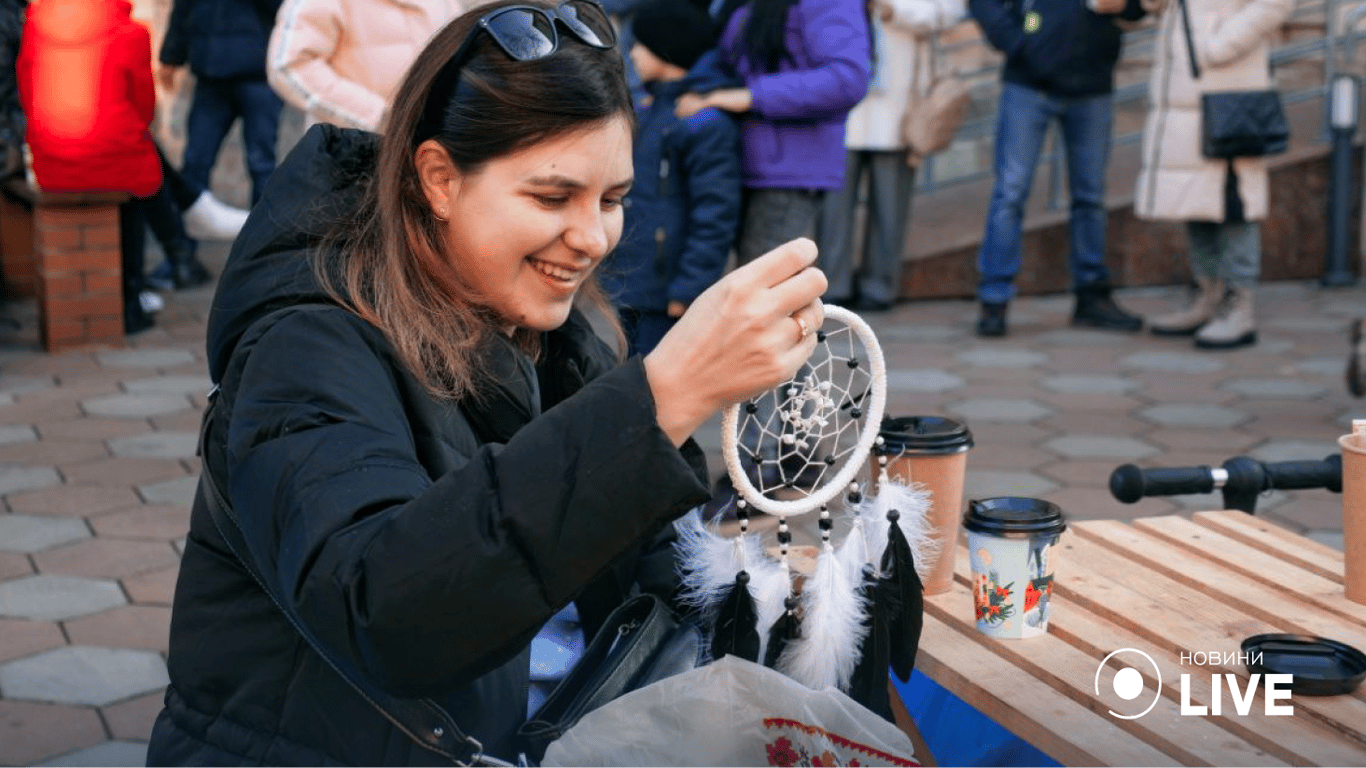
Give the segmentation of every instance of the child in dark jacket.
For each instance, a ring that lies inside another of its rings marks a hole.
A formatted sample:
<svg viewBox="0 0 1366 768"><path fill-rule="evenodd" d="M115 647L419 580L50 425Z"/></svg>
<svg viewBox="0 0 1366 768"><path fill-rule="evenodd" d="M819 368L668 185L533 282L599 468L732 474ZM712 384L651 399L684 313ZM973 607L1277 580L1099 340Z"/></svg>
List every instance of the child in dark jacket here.
<svg viewBox="0 0 1366 768"><path fill-rule="evenodd" d="M722 276L736 234L741 193L738 129L731 117L716 109L706 109L685 119L675 116L675 103L680 94L699 89L698 72L711 68L696 65L716 41L716 28L706 13L692 4L665 0L651 0L637 10L631 24L636 39L630 55L649 97L637 106L639 127L634 149L635 184L627 198L623 238L604 271L603 282L616 301L632 355L649 353L696 297Z"/></svg>

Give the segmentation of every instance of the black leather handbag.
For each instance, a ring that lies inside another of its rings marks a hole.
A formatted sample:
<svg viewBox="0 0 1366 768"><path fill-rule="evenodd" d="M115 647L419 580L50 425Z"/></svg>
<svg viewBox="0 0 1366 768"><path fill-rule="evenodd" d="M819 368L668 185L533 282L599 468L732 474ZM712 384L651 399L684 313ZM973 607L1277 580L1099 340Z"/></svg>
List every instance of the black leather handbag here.
<svg viewBox="0 0 1366 768"><path fill-rule="evenodd" d="M694 669L703 661L705 648L700 630L691 622L677 620L663 600L649 594L642 594L627 601L611 613L571 672L556 686L539 709L518 731L523 750L532 761L539 762L549 744L577 723L583 715L627 693L659 680Z"/></svg>
<svg viewBox="0 0 1366 768"><path fill-rule="evenodd" d="M1258 90L1210 92L1202 95L1202 154L1207 158L1225 159L1271 155L1283 152L1288 148L1289 128L1279 93L1276 89ZM1193 78L1199 79L1200 71L1192 36L1189 16L1185 0L1179 0Z"/></svg>

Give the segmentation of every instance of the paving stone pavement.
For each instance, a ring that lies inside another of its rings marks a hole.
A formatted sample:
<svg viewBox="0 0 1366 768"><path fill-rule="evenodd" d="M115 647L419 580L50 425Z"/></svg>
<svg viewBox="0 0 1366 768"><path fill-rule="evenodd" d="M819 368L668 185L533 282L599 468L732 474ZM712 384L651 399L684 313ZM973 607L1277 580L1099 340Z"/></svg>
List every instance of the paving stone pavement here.
<svg viewBox="0 0 1366 768"><path fill-rule="evenodd" d="M176 569L196 477L195 434L209 384L203 343L212 286L168 295L156 328L130 340L127 348L46 355L38 347L32 302L9 307L25 327L0 341L0 689L0 765L141 765L166 678L164 655ZM1068 327L1068 296L1024 297L1012 306L1010 336L985 342L970 333L977 308L969 301L913 302L867 318L881 338L888 359L890 415L943 414L966 418L977 442L968 460L968 495L1032 494L1056 501L1072 519L1129 518L1219 507L1217 494L1117 503L1106 490L1110 470L1127 461L1145 466L1216 465L1240 453L1268 461L1324 458L1355 416L1366 417L1366 402L1350 398L1343 385L1348 322L1366 309L1366 288L1322 290L1311 282L1267 284L1258 293L1263 340L1250 349L1221 353L1198 352L1186 340L1077 330ZM1268 493L1257 513L1331 545L1341 546L1341 498L1324 490ZM1120 290L1119 300L1137 311L1157 313L1182 298L1181 288ZM718 421L713 420L698 437L720 470ZM227 249L216 245L202 254L218 271Z"/></svg>

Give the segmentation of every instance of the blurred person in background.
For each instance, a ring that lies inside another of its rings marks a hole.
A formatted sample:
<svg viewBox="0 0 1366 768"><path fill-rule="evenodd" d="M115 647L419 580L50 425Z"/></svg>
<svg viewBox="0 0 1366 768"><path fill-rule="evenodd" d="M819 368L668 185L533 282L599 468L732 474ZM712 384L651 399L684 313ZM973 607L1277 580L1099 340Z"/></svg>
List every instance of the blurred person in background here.
<svg viewBox="0 0 1366 768"><path fill-rule="evenodd" d="M1015 293L1014 281L1021 263L1023 213L1050 123L1059 122L1066 165L1070 203L1070 270L1075 302L1071 325L1135 332L1142 328L1142 318L1119 307L1112 298L1109 270L1104 262L1107 218L1104 195L1113 121L1112 93L1115 69L1121 50L1121 32L1116 19L1136 20L1145 14L1139 0L969 0L969 9L990 44L1005 55L994 150L994 185L978 256L980 316L975 330L979 336L995 337L1007 334L1007 308Z"/></svg>
<svg viewBox="0 0 1366 768"><path fill-rule="evenodd" d="M1148 319L1153 334L1193 336L1197 349L1231 349L1255 344L1254 289L1261 273L1261 221L1268 214L1269 178L1265 157L1241 157L1230 160L1203 157L1201 96L1209 92L1263 90L1274 86L1269 67L1271 38L1294 10L1294 0L1143 0L1149 11L1162 14L1149 87L1149 111L1143 132L1142 167L1136 185L1134 213L1140 219L1184 221L1189 241L1189 261L1196 288L1188 307ZM1185 3L1193 38L1188 43L1180 3ZM1200 77L1193 77L1190 49L1194 48Z"/></svg>
<svg viewBox="0 0 1366 768"><path fill-rule="evenodd" d="M846 123L844 185L826 195L819 220L817 242L820 249L820 264L830 284L826 301L864 311L887 310L898 297L900 264L919 158L911 158L900 125L914 93L924 94L929 85L930 34L955 24L965 14L964 0L875 0L871 3L873 76L866 96L851 112ZM854 249L856 216L863 179L868 183L867 206L861 259Z"/></svg>
<svg viewBox="0 0 1366 768"><path fill-rule="evenodd" d="M378 132L387 103L419 51L438 30L468 7L480 4L480 0L283 0L270 38L266 71L270 86L287 102L305 112L309 124L320 122Z"/></svg>

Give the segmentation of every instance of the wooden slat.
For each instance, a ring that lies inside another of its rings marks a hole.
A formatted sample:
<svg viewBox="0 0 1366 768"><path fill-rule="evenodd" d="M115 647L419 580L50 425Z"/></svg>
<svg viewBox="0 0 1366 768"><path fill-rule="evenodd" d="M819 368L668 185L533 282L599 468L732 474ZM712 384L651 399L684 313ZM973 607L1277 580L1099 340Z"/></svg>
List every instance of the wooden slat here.
<svg viewBox="0 0 1366 768"><path fill-rule="evenodd" d="M1193 517L1197 523L1218 531L1284 560L1291 562L1341 584L1344 580L1344 559L1343 552L1316 541L1298 535L1270 522L1236 510L1197 512Z"/></svg>
<svg viewBox="0 0 1366 768"><path fill-rule="evenodd" d="M1213 563L1130 526L1102 521L1078 523L1071 528L1078 534L1065 556L1076 565L1057 584L1064 590L1076 589L1078 584L1092 583L1089 590L1077 589L1074 596L1088 608L1160 644L1165 651L1237 653L1242 637L1267 631L1318 634L1360 646L1366 644L1366 633L1342 618L1301 603L1280 592L1237 575ZM1360 689L1354 695L1327 697L1297 697L1295 706L1329 725L1346 730L1351 737L1366 744L1366 702ZM1112 598L1106 592L1106 583L1087 574L1109 574L1164 601L1149 615L1134 616L1108 608ZM1154 620L1162 622L1155 630L1145 625Z"/></svg>
<svg viewBox="0 0 1366 768"><path fill-rule="evenodd" d="M1003 662L986 648L946 624L931 611L926 614L916 665L921 671L971 705L1051 757L1067 765L1179 765L1175 760L1131 734L1117 727L1109 717L1100 717L1087 708L1041 684L1025 671ZM926 599L927 605L940 598L936 596ZM1083 740L1087 746L1083 747L1076 743Z"/></svg>
<svg viewBox="0 0 1366 768"><path fill-rule="evenodd" d="M1104 655L1094 657L1068 644L1058 636L1049 634L1022 640L999 640L977 633L973 622L964 619L973 616L973 597L962 584L955 584L955 588L927 603L927 611L977 640L1000 658L1024 670L1036 681L1035 686L1043 684L1103 717L1110 718L1116 726L1135 735L1185 765L1284 765L1288 763L1219 726L1216 719L1180 717L1179 706L1157 707L1146 715L1135 719L1112 718L1109 707L1094 691L1095 674ZM1078 734L1080 742L1086 743L1086 734ZM1100 753L1102 761L1110 756Z"/></svg>
<svg viewBox="0 0 1366 768"><path fill-rule="evenodd" d="M1163 516L1141 519L1134 522L1133 527L1153 534L1197 554L1219 563L1230 570L1340 615L1366 628L1366 606L1346 599L1342 584L1278 558L1226 535L1195 523L1181 516Z"/></svg>
<svg viewBox="0 0 1366 768"><path fill-rule="evenodd" d="M1240 637L1277 628L1220 605L1206 605L1202 617L1190 617L1172 608L1174 604L1192 605L1209 602L1208 598L1133 562L1117 562L1114 554L1082 539L1065 552L1069 566L1056 585L1050 632L1099 658L1116 649L1130 647L1147 652L1159 666L1170 706L1179 707L1179 675L1191 672L1191 701L1208 705L1212 697L1209 680L1211 669L1180 665L1180 653L1194 648L1237 652ZM1366 742L1352 742L1317 723L1361 717L1362 708L1337 706L1328 718L1299 708L1313 707L1320 702L1301 697L1294 700L1296 717L1268 717L1257 707L1249 716L1224 716L1218 724L1292 764L1333 765L1366 765ZM1096 575L1107 564L1115 569L1119 576ZM1247 674L1242 668L1227 668L1246 684Z"/></svg>

